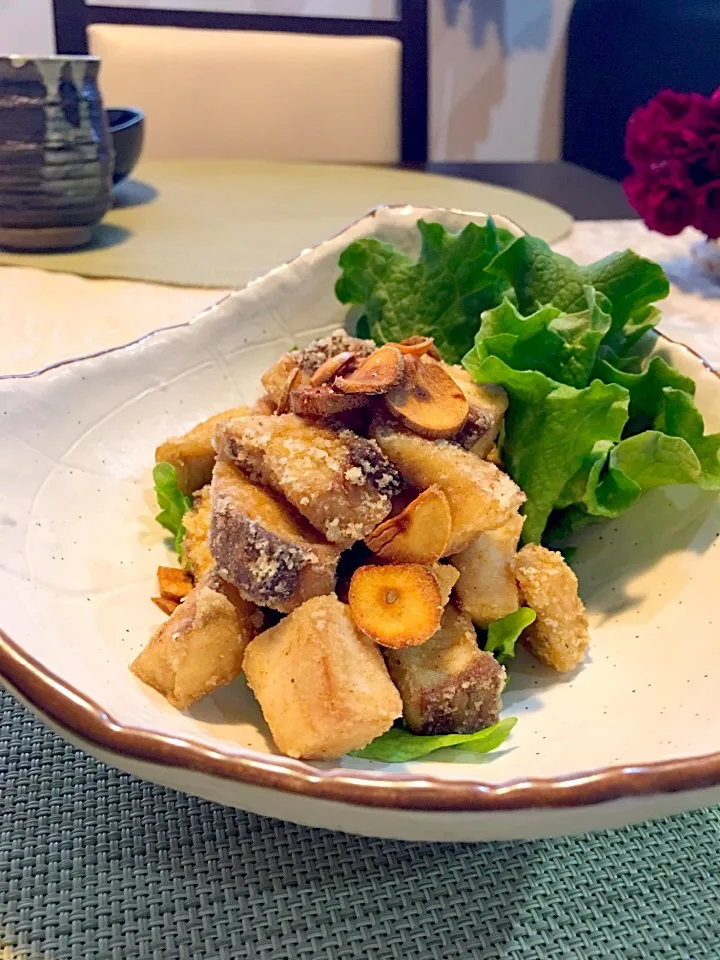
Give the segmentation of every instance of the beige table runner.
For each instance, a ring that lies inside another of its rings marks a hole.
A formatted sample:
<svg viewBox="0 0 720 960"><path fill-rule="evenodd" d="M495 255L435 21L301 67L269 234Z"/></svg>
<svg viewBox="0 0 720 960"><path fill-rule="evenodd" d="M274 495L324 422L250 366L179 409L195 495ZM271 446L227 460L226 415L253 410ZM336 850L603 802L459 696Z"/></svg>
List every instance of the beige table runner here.
<svg viewBox="0 0 720 960"><path fill-rule="evenodd" d="M410 204L448 207L506 215L531 233L553 242L569 232L573 221L568 214L546 202L515 191L483 183L390 168L269 163L254 161L147 161L138 168L134 180L118 188L118 203L96 231L95 245L82 251L48 254L14 254L0 250L0 264L35 267L92 277L121 278L198 287L237 287L331 235L380 204Z"/></svg>

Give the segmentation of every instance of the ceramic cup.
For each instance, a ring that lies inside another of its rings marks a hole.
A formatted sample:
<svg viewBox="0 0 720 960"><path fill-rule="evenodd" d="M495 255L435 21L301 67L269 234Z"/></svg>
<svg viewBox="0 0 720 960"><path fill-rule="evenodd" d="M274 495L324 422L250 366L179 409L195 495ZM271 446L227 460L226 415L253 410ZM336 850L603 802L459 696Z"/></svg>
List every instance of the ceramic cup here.
<svg viewBox="0 0 720 960"><path fill-rule="evenodd" d="M90 228L101 220L110 205L111 195L112 157L108 126L97 82L100 63L95 57L43 57L0 56L0 246L20 250L69 248L85 244L91 240Z"/></svg>

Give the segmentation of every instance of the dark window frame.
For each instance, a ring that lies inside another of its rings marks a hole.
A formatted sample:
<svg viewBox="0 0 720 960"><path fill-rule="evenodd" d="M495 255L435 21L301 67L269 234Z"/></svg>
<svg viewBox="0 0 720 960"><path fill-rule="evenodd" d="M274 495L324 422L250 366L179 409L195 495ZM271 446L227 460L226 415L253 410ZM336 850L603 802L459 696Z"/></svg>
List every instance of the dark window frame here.
<svg viewBox="0 0 720 960"><path fill-rule="evenodd" d="M170 10L88 5L82 0L53 0L57 54L88 54L87 24L94 23L137 24L152 26L171 26L210 29L250 30L344 36L385 36L397 38L402 44L401 99L401 155L404 162L426 162L428 154L428 0L397 0L400 15L394 20L364 20L354 19L286 16L280 15Z"/></svg>

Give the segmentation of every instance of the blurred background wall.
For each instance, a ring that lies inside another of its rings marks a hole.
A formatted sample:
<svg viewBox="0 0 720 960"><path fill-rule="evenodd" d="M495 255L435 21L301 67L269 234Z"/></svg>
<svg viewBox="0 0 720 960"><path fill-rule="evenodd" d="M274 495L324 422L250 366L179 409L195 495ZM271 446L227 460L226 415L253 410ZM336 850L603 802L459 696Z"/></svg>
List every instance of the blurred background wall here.
<svg viewBox="0 0 720 960"><path fill-rule="evenodd" d="M157 8L181 10L206 10L218 12L253 13L280 15L331 17L342 17L358 19L391 19L395 14L395 0L94 0L104 6L131 6L137 8Z"/></svg>
<svg viewBox="0 0 720 960"><path fill-rule="evenodd" d="M565 31L574 0L430 0L430 154L435 160L553 160L560 156L565 59Z"/></svg>
<svg viewBox="0 0 720 960"><path fill-rule="evenodd" d="M549 160L559 157L564 76L564 35L573 0L430 0L430 158L437 160ZM386 19L396 16L395 0L101 0L105 5L264 13L301 16L339 16ZM53 26L51 0L0 0L0 49L6 52L47 53L53 50Z"/></svg>
<svg viewBox="0 0 720 960"><path fill-rule="evenodd" d="M46 55L54 53L54 27L52 11L52 0L0 0L0 51L4 53L29 53Z"/></svg>

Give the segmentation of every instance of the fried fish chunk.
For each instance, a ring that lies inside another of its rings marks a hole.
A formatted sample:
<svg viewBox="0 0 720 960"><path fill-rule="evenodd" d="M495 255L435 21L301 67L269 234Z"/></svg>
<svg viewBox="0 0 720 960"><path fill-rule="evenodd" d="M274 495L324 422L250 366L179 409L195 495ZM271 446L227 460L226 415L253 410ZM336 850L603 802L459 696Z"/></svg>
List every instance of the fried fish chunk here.
<svg viewBox="0 0 720 960"><path fill-rule="evenodd" d="M292 350L282 356L261 378L263 386L274 402L278 404L288 378L294 369L300 369L302 376L297 385L307 385L312 375L329 359L341 353L350 352L358 358L365 358L376 349L376 344L370 340L364 340L351 336L339 328L327 336L314 341L304 348Z"/></svg>
<svg viewBox="0 0 720 960"><path fill-rule="evenodd" d="M526 499L524 494L511 478L494 466L448 440L429 440L401 429L391 422L378 419L371 425L371 433L387 458L395 464L406 481L422 490L437 484L447 497L452 517L452 531L444 555L448 556L464 550L480 533L497 528L508 521Z"/></svg>
<svg viewBox="0 0 720 960"><path fill-rule="evenodd" d="M289 612L312 596L331 593L334 589L339 550L329 544L284 501L251 481L239 468L225 461L218 461L214 471L212 485L212 511L209 540L210 551L221 575L236 587L244 598L282 612Z"/></svg>
<svg viewBox="0 0 720 960"><path fill-rule="evenodd" d="M208 693L231 682L241 671L244 652L251 639L262 629L263 616L255 605L244 600L233 587L213 574L202 580L154 634L148 644L131 665L130 669L139 679L164 695L173 706L183 710Z"/></svg>
<svg viewBox="0 0 720 960"><path fill-rule="evenodd" d="M577 578L560 553L535 544L528 544L519 551L516 561L516 577L524 600L537 614L536 620L522 633L535 657L559 672L569 672L581 663L589 644L589 628L584 606L578 595Z"/></svg>
<svg viewBox="0 0 720 960"><path fill-rule="evenodd" d="M519 592L515 577L515 561L518 543L525 517L515 514L511 519L496 529L482 533L463 551L453 556L451 562L460 575L455 588L455 594L460 608L469 615L476 626L485 628L492 622L513 613L520 605Z"/></svg>
<svg viewBox="0 0 720 960"><path fill-rule="evenodd" d="M184 514L183 521L186 533L183 542L183 556L197 582L207 573L214 569L215 562L210 552L208 541L211 519L211 488L209 483L194 495L194 506Z"/></svg>
<svg viewBox="0 0 720 960"><path fill-rule="evenodd" d="M390 513L393 497L400 488L399 474L375 443L343 428L335 429L306 421L292 413L280 416L255 416L218 424L215 441L219 456L238 465L254 479L284 496L304 517L332 543L345 548L364 537Z"/></svg>
<svg viewBox="0 0 720 960"><path fill-rule="evenodd" d="M176 468L178 484L183 493L188 495L209 483L212 475L212 471L216 456L213 444L215 426L227 419L242 417L250 412L248 407L240 406L219 413L197 425L182 436L172 437L157 447L155 457L157 463L168 462Z"/></svg>
<svg viewBox="0 0 720 960"><path fill-rule="evenodd" d="M469 413L462 431L454 437L456 442L476 455L485 460L493 447L509 404L508 396L503 388L495 384L478 384L465 369L458 365L443 364L442 366L464 393L469 405Z"/></svg>
<svg viewBox="0 0 720 960"><path fill-rule="evenodd" d="M248 683L257 698L276 744L281 752L292 757L311 759L334 759L353 749L359 749L390 728L402 711L402 705L377 646L354 627L347 607L333 595L310 599L275 626L256 637L246 649L243 666Z"/></svg>
<svg viewBox="0 0 720 960"><path fill-rule="evenodd" d="M472 621L451 604L444 611L439 631L423 645L385 652L389 673L402 696L404 721L413 733L424 735L476 732L498 722L501 705L501 694L505 684L506 672L491 654L479 649Z"/></svg>

